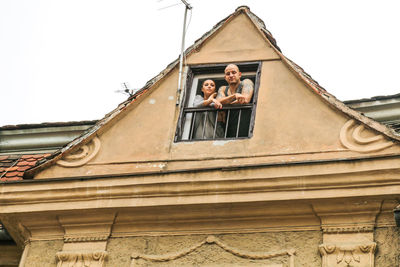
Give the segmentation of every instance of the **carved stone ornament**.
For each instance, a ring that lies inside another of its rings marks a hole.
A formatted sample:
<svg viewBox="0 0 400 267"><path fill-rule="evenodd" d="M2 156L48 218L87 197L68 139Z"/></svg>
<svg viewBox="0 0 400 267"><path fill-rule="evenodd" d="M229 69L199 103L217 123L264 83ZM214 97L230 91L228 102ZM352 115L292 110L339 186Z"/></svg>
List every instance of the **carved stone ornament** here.
<svg viewBox="0 0 400 267"><path fill-rule="evenodd" d="M107 252L105 251L78 252L76 251L63 251L56 254L58 263L56 267L104 267L104 262L107 256Z"/></svg>
<svg viewBox="0 0 400 267"><path fill-rule="evenodd" d="M272 258L280 256L289 256L289 263L288 267L294 267L294 260L295 250L293 249L273 253L253 252L244 251L230 246L221 241L214 236L211 235L201 242L193 246L181 251L176 253L172 253L161 255L148 255L133 253L131 256L131 267L138 266L137 260L142 259L149 261L158 262L162 262L171 261L183 257L192 252L196 250L204 245L214 244L218 246L227 252L239 257L254 260L259 260Z"/></svg>
<svg viewBox="0 0 400 267"><path fill-rule="evenodd" d="M64 242L67 243L73 243L84 242L103 241L107 241L109 235L104 235L86 236L71 236L65 235L64 238Z"/></svg>
<svg viewBox="0 0 400 267"><path fill-rule="evenodd" d="M367 137L364 137L362 133L365 129L364 124L358 124L353 120L348 120L343 126L340 132L340 140L343 146L351 150L359 152L372 152L382 150L389 147L395 143L388 141L386 141L383 135L375 135Z"/></svg>
<svg viewBox="0 0 400 267"><path fill-rule="evenodd" d="M333 244L323 244L319 246L319 250L322 256L322 267L374 267L374 254L376 250L376 242L371 242L369 243L355 243Z"/></svg>
<svg viewBox="0 0 400 267"><path fill-rule="evenodd" d="M358 233L373 232L374 228L374 225L372 224L370 225L358 225L338 226L322 226L323 233Z"/></svg>
<svg viewBox="0 0 400 267"><path fill-rule="evenodd" d="M80 149L73 153L65 156L62 160L58 160L56 163L61 166L64 167L78 167L83 165L90 161L91 159L95 157L98 152L99 152L101 144L100 139L96 136L87 144L83 145Z"/></svg>

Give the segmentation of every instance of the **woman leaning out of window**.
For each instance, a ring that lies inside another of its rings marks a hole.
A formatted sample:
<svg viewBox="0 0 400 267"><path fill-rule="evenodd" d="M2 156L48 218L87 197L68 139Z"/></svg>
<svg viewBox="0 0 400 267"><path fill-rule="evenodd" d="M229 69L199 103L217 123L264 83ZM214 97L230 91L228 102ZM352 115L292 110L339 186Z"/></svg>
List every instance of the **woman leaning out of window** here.
<svg viewBox="0 0 400 267"><path fill-rule="evenodd" d="M215 125L216 121L217 111L202 111L195 114L194 130L193 135L193 139L213 139L215 130L215 138L224 137L224 130L219 124ZM215 83L212 79L208 79L203 82L201 91L202 91L203 96L199 95L196 95L193 105L195 107L205 107L210 106L216 109L221 109L222 105L216 98L216 88Z"/></svg>

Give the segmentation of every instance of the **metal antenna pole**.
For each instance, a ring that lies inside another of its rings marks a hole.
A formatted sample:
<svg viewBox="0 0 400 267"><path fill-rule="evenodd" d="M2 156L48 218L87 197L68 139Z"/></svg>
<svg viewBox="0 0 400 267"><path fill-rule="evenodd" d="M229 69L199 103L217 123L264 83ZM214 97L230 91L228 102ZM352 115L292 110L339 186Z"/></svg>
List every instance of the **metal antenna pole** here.
<svg viewBox="0 0 400 267"><path fill-rule="evenodd" d="M193 8L192 7L186 0L181 0L182 2L185 6L184 20L183 27L182 39L181 46L180 60L179 69L178 88L177 95L176 105L179 105L181 92L182 90L182 84L183 64L183 59L185 42L186 28L187 11Z"/></svg>

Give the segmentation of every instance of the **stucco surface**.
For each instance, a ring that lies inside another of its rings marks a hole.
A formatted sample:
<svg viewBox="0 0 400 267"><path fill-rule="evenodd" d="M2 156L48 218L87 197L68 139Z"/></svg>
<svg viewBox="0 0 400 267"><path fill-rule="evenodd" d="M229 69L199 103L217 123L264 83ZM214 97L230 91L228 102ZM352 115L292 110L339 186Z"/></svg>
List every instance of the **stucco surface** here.
<svg viewBox="0 0 400 267"><path fill-rule="evenodd" d="M63 241L37 241L31 242L31 246L28 255L27 255L25 267L54 267L57 265L56 258L56 253L62 250Z"/></svg>
<svg viewBox="0 0 400 267"><path fill-rule="evenodd" d="M399 266L400 262L399 258L400 250L400 232L399 228L395 227L390 227L386 228L375 228L374 238L377 245L377 251L375 255L375 266L380 267L388 267Z"/></svg>
<svg viewBox="0 0 400 267"><path fill-rule="evenodd" d="M318 250L318 246L321 242L322 236L319 231L308 231L306 232L255 233L253 234L232 234L216 235L217 238L229 246L242 251L269 253L290 249L296 249L295 266L305 266L314 267L321 266L321 260ZM107 250L109 254L108 260L106 264L107 267L117 266L124 267L129 267L132 253L151 255L159 255L179 252L199 243L205 239L208 235L190 235L186 236L141 237L119 238L113 238L109 241ZM153 262L140 259L137 263L140 266L259 266L267 264L271 264L288 263L288 256L283 256L265 260L254 260L244 259L233 255L214 244L206 244L198 249L182 257L175 260L163 262Z"/></svg>
<svg viewBox="0 0 400 267"><path fill-rule="evenodd" d="M240 14L227 23L210 38L203 43L198 52L194 52L188 56L187 61L188 64L198 64L224 62L263 60L279 59L278 55L271 47L269 43L261 32L256 27L246 15Z"/></svg>

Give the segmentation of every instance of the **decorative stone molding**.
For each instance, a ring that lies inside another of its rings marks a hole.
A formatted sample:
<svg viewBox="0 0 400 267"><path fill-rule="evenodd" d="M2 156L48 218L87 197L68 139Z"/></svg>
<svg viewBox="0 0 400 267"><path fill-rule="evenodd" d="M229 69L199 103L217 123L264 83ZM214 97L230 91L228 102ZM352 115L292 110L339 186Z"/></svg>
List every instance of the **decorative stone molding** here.
<svg viewBox="0 0 400 267"><path fill-rule="evenodd" d="M78 150L74 153L67 155L62 159L57 161L56 163L61 166L64 167L77 167L82 166L88 162L93 158L96 156L100 149L101 145L100 139L96 136L89 143L84 145Z"/></svg>
<svg viewBox="0 0 400 267"><path fill-rule="evenodd" d="M104 262L107 256L107 251L92 251L88 252L68 251L57 252L56 257L58 262L57 267L104 267Z"/></svg>
<svg viewBox="0 0 400 267"><path fill-rule="evenodd" d="M322 226L323 233L330 233L328 234L335 233L355 233L372 232L374 228L374 225L361 225L357 226Z"/></svg>
<svg viewBox="0 0 400 267"><path fill-rule="evenodd" d="M395 143L386 141L383 135L375 135L367 137L362 136L362 133L365 129L364 125L360 124L356 125L356 121L351 119L344 124L340 132L340 140L343 146L351 150L359 152L373 152L377 151L382 150L391 146Z"/></svg>
<svg viewBox="0 0 400 267"><path fill-rule="evenodd" d="M204 240L193 246L179 252L175 253L166 254L160 255L148 255L142 254L132 253L131 258L131 267L137 266L137 260L142 259L149 261L158 262L162 262L171 261L182 257L196 250L204 245L210 244L214 244L218 246L227 252L231 253L231 254L242 258L254 260L258 260L267 259L280 256L289 256L289 263L288 267L294 267L294 262L295 250L293 249L273 253L251 252L241 250L230 246L221 241L214 236L210 235Z"/></svg>
<svg viewBox="0 0 400 267"><path fill-rule="evenodd" d="M106 251L107 241L111 233L111 228L115 219L116 213L112 211L88 211L84 213L80 212L70 212L57 216L60 225L64 230L64 237L63 252L76 251Z"/></svg>
<svg viewBox="0 0 400 267"><path fill-rule="evenodd" d="M327 243L319 246L319 250L322 256L322 267L362 267L374 267L374 254L376 250L376 242L369 242L367 243L353 243L331 244Z"/></svg>
<svg viewBox="0 0 400 267"><path fill-rule="evenodd" d="M68 235L64 236L64 242L67 243L84 242L102 241L106 241L108 239L109 235L91 236L66 236Z"/></svg>

